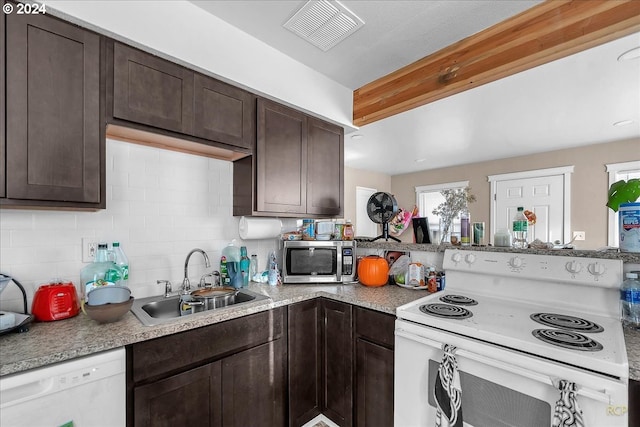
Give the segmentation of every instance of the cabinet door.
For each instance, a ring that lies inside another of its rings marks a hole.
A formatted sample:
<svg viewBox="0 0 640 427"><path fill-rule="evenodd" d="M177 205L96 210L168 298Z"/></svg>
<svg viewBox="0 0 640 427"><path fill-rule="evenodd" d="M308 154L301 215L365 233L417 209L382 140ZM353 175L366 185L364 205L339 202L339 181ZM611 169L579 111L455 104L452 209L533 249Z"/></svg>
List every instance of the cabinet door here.
<svg viewBox="0 0 640 427"><path fill-rule="evenodd" d="M6 197L6 145L5 122L5 108L6 104L5 83L6 70L5 53L5 36L6 14L3 13L0 17L0 198Z"/></svg>
<svg viewBox="0 0 640 427"><path fill-rule="evenodd" d="M361 338L356 339L356 390L355 425L362 427L393 427L394 390L393 386L394 378L393 372L394 368L394 350L367 341Z"/></svg>
<svg viewBox="0 0 640 427"><path fill-rule="evenodd" d="M196 74L194 80L194 135L206 139L224 143L238 147L252 149L255 139L255 99L253 95L239 88L234 87L209 77Z"/></svg>
<svg viewBox="0 0 640 427"><path fill-rule="evenodd" d="M307 178L307 213L311 214L341 216L343 212L344 162L343 158L344 146L344 132L342 128L316 119L308 118L308 155Z"/></svg>
<svg viewBox="0 0 640 427"><path fill-rule="evenodd" d="M113 116L116 118L147 125L166 130L187 134L193 133L193 86L194 72L171 62L116 42L113 51Z"/></svg>
<svg viewBox="0 0 640 427"><path fill-rule="evenodd" d="M134 427L191 426L222 426L221 413L220 382L221 378L220 373L221 362L219 361L184 372L162 380L134 388Z"/></svg>
<svg viewBox="0 0 640 427"><path fill-rule="evenodd" d="M222 360L222 401L223 415L222 424L226 427L269 426L277 427L285 425L286 389L285 371L286 357L286 351L285 340L281 338L239 353Z"/></svg>
<svg viewBox="0 0 640 427"><path fill-rule="evenodd" d="M628 411L629 411L628 424L630 426L640 426L640 405L638 404L640 401L640 381L629 380L629 388Z"/></svg>
<svg viewBox="0 0 640 427"><path fill-rule="evenodd" d="M263 212L306 213L307 137L307 125L306 116L302 113L275 103L264 100L258 100L257 109L257 157L256 162L257 178L256 210Z"/></svg>
<svg viewBox="0 0 640 427"><path fill-rule="evenodd" d="M323 299L321 311L323 327L322 358L322 413L334 422L342 427L348 427L352 425L353 400L352 358L353 350L352 325L352 306L344 303Z"/></svg>
<svg viewBox="0 0 640 427"><path fill-rule="evenodd" d="M320 414L321 402L321 343L321 325L318 299L292 304L288 308L288 326L289 388L289 425L293 427L301 426Z"/></svg>
<svg viewBox="0 0 640 427"><path fill-rule="evenodd" d="M100 37L96 34L46 15L18 15L14 13L6 17L6 113L7 117L6 128L6 197L14 199L97 203L101 202L101 180L105 179L101 167L104 148L104 123L100 106Z"/></svg>

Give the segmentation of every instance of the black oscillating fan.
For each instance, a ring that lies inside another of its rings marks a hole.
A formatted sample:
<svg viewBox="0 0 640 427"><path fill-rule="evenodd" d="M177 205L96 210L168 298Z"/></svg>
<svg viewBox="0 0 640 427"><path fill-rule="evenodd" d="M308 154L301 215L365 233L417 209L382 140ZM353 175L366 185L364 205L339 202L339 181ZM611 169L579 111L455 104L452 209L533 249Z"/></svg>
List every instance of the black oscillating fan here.
<svg viewBox="0 0 640 427"><path fill-rule="evenodd" d="M383 237L387 242L390 238L398 242L401 242L398 238L389 235L389 227L388 223L394 218L398 211L398 206L396 200L391 194L383 192L377 192L370 197L367 203L367 213L370 219L375 223L382 224L383 230L383 234L370 241L375 241Z"/></svg>

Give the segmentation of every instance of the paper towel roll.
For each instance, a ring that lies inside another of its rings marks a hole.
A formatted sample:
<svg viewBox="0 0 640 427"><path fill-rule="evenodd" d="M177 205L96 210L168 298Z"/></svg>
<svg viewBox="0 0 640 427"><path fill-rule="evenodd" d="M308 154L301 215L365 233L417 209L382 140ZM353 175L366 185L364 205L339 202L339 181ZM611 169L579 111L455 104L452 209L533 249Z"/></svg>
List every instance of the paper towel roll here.
<svg viewBox="0 0 640 427"><path fill-rule="evenodd" d="M282 228L282 224L280 220L275 218L264 218L244 217L244 216L240 219L239 226L239 232L240 236L243 240L262 239L275 238L279 236Z"/></svg>

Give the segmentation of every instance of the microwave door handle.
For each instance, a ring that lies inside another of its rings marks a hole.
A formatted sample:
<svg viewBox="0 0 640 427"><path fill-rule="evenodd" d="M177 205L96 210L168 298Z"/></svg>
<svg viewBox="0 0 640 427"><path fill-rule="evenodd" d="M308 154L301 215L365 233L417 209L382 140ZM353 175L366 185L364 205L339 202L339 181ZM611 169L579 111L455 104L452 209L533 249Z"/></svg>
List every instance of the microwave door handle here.
<svg viewBox="0 0 640 427"><path fill-rule="evenodd" d="M337 253L336 277L336 278L338 282L342 282L342 267L343 269L342 260L342 247L338 245L334 246L334 247Z"/></svg>
<svg viewBox="0 0 640 427"><path fill-rule="evenodd" d="M547 375L542 374L500 361L488 358L466 350L459 349L454 353L462 357L466 358L513 373L519 376L525 377L555 387L553 379ZM604 390L592 390L578 385L576 393L594 400L609 404L611 403L611 396ZM434 340L415 335L401 329L395 330L395 335L403 337L438 349L442 349L442 344Z"/></svg>

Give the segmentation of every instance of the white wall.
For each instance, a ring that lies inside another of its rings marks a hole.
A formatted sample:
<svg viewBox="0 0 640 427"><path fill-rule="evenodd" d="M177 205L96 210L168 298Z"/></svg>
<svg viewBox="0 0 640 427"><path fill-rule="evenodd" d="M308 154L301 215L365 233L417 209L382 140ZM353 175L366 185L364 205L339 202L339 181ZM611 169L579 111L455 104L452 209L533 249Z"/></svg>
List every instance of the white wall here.
<svg viewBox="0 0 640 427"><path fill-rule="evenodd" d="M74 1L62 0L52 0L45 2L49 12L147 50L152 50L161 55L243 87L265 96L321 117L352 130L352 91L310 68L298 62L187 1L93 0Z"/></svg>
<svg viewBox="0 0 640 427"><path fill-rule="evenodd" d="M275 240L254 240L243 242L238 237L238 218L232 217L232 163L203 157L115 141L107 140L106 178L107 192L107 209L96 212L79 212L0 209L0 272L16 277L26 287L31 307L31 298L38 286L55 278L70 280L79 287L80 270L87 264L82 263L82 237L92 237L99 241L119 241L130 261L130 286L136 297L160 294L165 290L155 283L157 279L170 279L176 290L182 281L185 257L192 248L200 248L207 252L214 269L218 270L221 251L232 238L247 246L249 254L258 254L260 268L265 268L268 251L275 249ZM22 312L21 298L16 286L11 283L2 294L0 308ZM189 273L192 283L199 280L204 271L204 261L198 253L191 257Z"/></svg>

